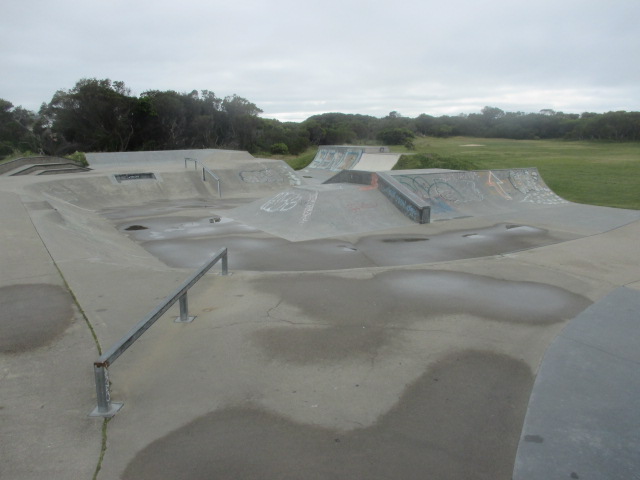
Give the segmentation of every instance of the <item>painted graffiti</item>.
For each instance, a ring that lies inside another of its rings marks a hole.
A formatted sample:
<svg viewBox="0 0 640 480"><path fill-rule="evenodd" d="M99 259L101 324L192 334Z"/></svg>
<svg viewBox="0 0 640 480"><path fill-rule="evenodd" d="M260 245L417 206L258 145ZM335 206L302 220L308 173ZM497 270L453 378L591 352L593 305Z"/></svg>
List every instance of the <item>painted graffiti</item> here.
<svg viewBox="0 0 640 480"><path fill-rule="evenodd" d="M271 213L278 212L285 212L294 208L300 204L303 199L302 195L300 193L293 191L286 191L278 194L270 199L262 205L261 204L260 210Z"/></svg>
<svg viewBox="0 0 640 480"><path fill-rule="evenodd" d="M394 178L416 195L429 203L434 211L442 213L456 211L456 205L471 202L478 202L483 200L484 196L478 187L477 182L479 178L476 172L456 172L451 174L425 175L406 175L394 176Z"/></svg>
<svg viewBox="0 0 640 480"><path fill-rule="evenodd" d="M418 208L407 200L404 196L391 186L385 183L382 183L379 190L400 210L408 217L414 221L420 224L420 212Z"/></svg>
<svg viewBox="0 0 640 480"><path fill-rule="evenodd" d="M308 199L305 205L305 207L299 223L302 224L306 223L309 219L312 213L319 195L318 191L314 191Z"/></svg>
<svg viewBox="0 0 640 480"><path fill-rule="evenodd" d="M425 200L432 207L432 212L449 216L460 210L464 210L463 205L469 203L475 203L490 199L492 205L497 200L509 202L519 202L541 204L557 204L566 202L550 190L544 183L536 169L513 169L478 172L459 172L394 175L395 179L410 192Z"/></svg>
<svg viewBox="0 0 640 480"><path fill-rule="evenodd" d="M547 187L543 185L541 178L537 171L533 170L523 170L513 170L509 171L509 180L514 189L521 193L524 197L519 201L539 204L558 204L567 202L553 192Z"/></svg>
<svg viewBox="0 0 640 480"><path fill-rule="evenodd" d="M495 192L506 200L512 200L512 197L505 190L503 186L504 182L499 178L491 171L487 171L487 180L485 185L493 189Z"/></svg>
<svg viewBox="0 0 640 480"><path fill-rule="evenodd" d="M309 167L334 171L349 169L353 168L359 161L362 155L362 151L354 149L349 150L327 149L320 149Z"/></svg>

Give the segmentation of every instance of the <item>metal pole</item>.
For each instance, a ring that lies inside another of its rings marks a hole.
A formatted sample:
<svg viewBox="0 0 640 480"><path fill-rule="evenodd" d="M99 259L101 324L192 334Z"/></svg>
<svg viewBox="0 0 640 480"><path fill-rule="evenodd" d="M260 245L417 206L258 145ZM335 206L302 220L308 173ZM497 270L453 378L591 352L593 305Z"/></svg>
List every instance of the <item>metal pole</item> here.
<svg viewBox="0 0 640 480"><path fill-rule="evenodd" d="M226 248L225 249L225 250L221 260L222 264L222 275L228 275L228 252Z"/></svg>
<svg viewBox="0 0 640 480"><path fill-rule="evenodd" d="M97 408L100 413L107 413L111 408L111 402L110 398L108 374L107 369L101 366L94 366L94 371L96 384L97 402Z"/></svg>
<svg viewBox="0 0 640 480"><path fill-rule="evenodd" d="M179 299L180 313L180 317L176 318L175 322L182 323L188 323L194 320L195 316L189 316L188 311L188 304L187 291Z"/></svg>
<svg viewBox="0 0 640 480"><path fill-rule="evenodd" d="M94 373L96 386L97 402L97 407L90 414L90 416L98 417L112 417L118 412L123 405L123 403L112 403L110 396L109 378L107 368L101 365L94 364Z"/></svg>

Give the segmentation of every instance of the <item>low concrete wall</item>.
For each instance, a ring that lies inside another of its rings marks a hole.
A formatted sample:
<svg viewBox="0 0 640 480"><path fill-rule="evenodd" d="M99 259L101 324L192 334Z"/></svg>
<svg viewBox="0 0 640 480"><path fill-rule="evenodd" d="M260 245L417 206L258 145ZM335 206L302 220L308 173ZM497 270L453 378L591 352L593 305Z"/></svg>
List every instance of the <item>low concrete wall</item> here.
<svg viewBox="0 0 640 480"><path fill-rule="evenodd" d="M405 193L401 185L390 175L382 173L377 173L378 181L378 189L401 211L408 217L420 224L430 223L430 206L421 199L412 195Z"/></svg>

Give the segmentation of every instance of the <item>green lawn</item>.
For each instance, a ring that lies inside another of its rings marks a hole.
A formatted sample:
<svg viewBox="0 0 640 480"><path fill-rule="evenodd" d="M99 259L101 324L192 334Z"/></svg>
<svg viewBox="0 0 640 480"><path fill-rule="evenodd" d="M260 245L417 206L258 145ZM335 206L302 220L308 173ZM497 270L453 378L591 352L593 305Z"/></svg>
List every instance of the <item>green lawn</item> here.
<svg viewBox="0 0 640 480"><path fill-rule="evenodd" d="M416 138L414 153L434 153L446 158L456 158L470 160L480 169L493 169L527 167L537 167L549 187L562 197L574 202L623 208L640 209L640 142L622 143L551 140L514 140L460 137L444 138L429 138ZM412 153L401 147L396 147L392 151Z"/></svg>

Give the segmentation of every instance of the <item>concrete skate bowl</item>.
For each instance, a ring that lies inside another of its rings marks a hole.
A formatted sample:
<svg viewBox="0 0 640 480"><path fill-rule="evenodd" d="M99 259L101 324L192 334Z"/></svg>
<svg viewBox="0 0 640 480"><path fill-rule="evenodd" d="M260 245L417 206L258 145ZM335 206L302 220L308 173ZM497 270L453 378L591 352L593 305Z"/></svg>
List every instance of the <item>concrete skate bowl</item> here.
<svg viewBox="0 0 640 480"><path fill-rule="evenodd" d="M198 317L190 325L159 321L113 368L113 398L126 406L108 425L106 449L98 478L337 478L425 478L511 478L536 371L549 345L570 321L617 286L639 283L637 257L629 254L637 243L639 212L557 203L520 202L529 192L504 190L511 200L488 189L473 208L462 210L475 202L450 202L456 213L422 225L410 221L372 185L296 186L250 162L249 167L221 169L223 196L196 171L137 166L60 181L39 182L25 189L32 220L104 346L117 339L214 251L228 246L231 276L205 275L189 297L190 310ZM489 177L474 171L474 184L448 181L470 199ZM115 181L112 173L154 173L154 177ZM94 386L89 378L86 384L88 414ZM102 423L94 426L99 451ZM493 173L506 183L509 176Z"/></svg>
<svg viewBox="0 0 640 480"><path fill-rule="evenodd" d="M229 258L234 269L257 271L287 271L326 270L410 265L504 254L557 243L613 228L634 219L634 212L614 211L615 215L596 215L598 208L569 204L546 188L534 169L491 172L448 172L444 174L401 174L389 176L403 194L417 196L418 186L431 184L436 186L423 189L431 194L420 201L429 201L436 210L436 222L427 228L409 219L380 191L376 181L370 185L342 183L291 187L297 181L295 174L281 164L260 162L215 170L222 181L222 199L210 182L203 182L197 170L157 171L152 178L139 177L119 183L110 175L48 183L40 189L60 211L67 211L68 223L86 224L91 217L95 228L102 230L101 241L120 251L132 248L113 229L128 237L165 264L175 268L198 268L212 253L229 246ZM485 186L488 177L497 185L500 177L510 178L519 188L502 185L498 199L492 198L492 188ZM470 218L446 225L439 221L451 218L453 214ZM537 183L516 183L514 179L523 177ZM532 203L528 200L541 198L548 203Z"/></svg>
<svg viewBox="0 0 640 480"><path fill-rule="evenodd" d="M222 199L212 198L199 210L163 210L125 205L101 210L123 232L169 266L195 268L204 263L210 254L230 244L230 260L236 269L260 271L301 271L417 264L508 253L576 238L582 233L564 229L539 227L517 221L519 217L499 218L442 226L433 226L427 230L407 217L374 185L334 183L325 185L290 187L252 202L249 196L234 198L233 189L228 187Z"/></svg>

